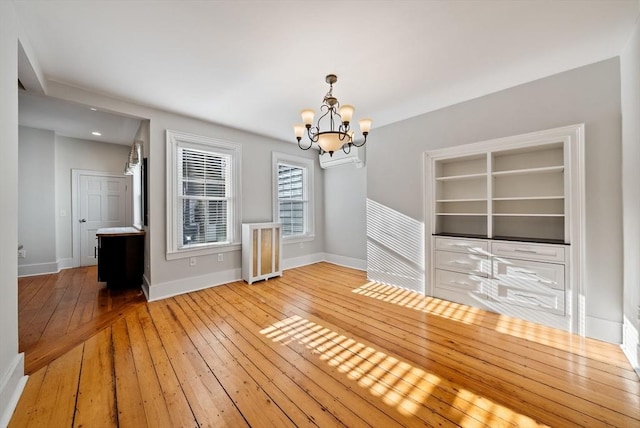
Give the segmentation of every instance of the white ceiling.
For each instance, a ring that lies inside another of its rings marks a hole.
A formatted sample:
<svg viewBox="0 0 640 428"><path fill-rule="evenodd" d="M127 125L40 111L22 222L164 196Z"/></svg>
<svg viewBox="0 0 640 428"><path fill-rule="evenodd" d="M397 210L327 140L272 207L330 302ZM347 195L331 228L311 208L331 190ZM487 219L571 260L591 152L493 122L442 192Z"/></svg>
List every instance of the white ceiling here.
<svg viewBox="0 0 640 428"><path fill-rule="evenodd" d="M127 145L132 144L140 124L140 119L122 116L94 109L87 106L49 97L31 94L21 91L19 95L19 125L28 127L55 131L57 135L95 141ZM93 135L92 132L100 132L100 136Z"/></svg>
<svg viewBox="0 0 640 428"><path fill-rule="evenodd" d="M206 1L14 1L27 38L47 78L155 107L294 142L291 125L299 120L300 108L318 108L327 89L323 76L334 72L339 78L333 93L341 102L356 105L355 119L367 116L374 120L372 133L380 126L543 77L619 55L640 13L639 0L423 1L236 0Z"/></svg>

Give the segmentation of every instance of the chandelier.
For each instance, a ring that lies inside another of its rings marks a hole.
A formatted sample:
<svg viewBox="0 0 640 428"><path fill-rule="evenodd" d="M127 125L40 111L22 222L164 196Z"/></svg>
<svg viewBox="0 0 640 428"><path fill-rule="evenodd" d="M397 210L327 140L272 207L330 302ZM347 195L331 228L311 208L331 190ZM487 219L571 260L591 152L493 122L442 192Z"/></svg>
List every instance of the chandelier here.
<svg viewBox="0 0 640 428"><path fill-rule="evenodd" d="M360 119L359 124L364 140L357 144L355 140L355 132L349 127L355 108L350 105L341 105L333 94L333 84L337 82L337 76L329 73L324 80L331 86L324 98L320 110L325 112L318 119L316 126L312 126L315 113L312 109L301 110L303 124L294 124L294 130L298 145L303 150L309 150L315 142L319 147L321 155L327 152L332 156L334 152L341 149L348 154L353 146L360 147L365 144L372 123L372 119ZM329 130L321 131L321 123L325 117L329 121ZM301 140L306 129L309 140L308 146L302 144Z"/></svg>

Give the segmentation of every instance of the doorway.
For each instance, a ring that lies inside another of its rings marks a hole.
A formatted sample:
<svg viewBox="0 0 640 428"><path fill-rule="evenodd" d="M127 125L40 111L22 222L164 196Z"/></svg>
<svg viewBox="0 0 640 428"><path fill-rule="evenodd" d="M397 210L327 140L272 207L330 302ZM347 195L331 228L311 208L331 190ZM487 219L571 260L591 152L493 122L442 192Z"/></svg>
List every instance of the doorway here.
<svg viewBox="0 0 640 428"><path fill-rule="evenodd" d="M131 176L124 176L120 173L112 173L73 169L72 174L72 222L74 267L97 265L97 246L96 233L99 228L131 226Z"/></svg>

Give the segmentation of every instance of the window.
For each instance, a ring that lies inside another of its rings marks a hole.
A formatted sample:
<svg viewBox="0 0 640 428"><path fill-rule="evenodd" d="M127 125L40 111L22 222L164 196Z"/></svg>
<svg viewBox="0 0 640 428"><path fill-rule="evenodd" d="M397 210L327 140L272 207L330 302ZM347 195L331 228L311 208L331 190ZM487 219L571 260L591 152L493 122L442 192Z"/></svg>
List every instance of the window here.
<svg viewBox="0 0 640 428"><path fill-rule="evenodd" d="M283 240L288 241L303 241L313 239L314 232L313 223L313 161L309 159L273 152L274 199L274 220L282 224Z"/></svg>
<svg viewBox="0 0 640 428"><path fill-rule="evenodd" d="M167 259L234 250L239 248L240 232L240 198L238 193L240 154L240 149L238 145L207 138L167 130L168 212L167 232L168 236Z"/></svg>

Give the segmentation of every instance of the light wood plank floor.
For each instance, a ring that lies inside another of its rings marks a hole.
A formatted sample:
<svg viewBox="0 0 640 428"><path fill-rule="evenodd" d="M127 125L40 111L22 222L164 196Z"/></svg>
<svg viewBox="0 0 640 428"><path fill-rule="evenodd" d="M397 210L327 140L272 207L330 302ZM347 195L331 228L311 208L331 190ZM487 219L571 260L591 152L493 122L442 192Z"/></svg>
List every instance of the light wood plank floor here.
<svg viewBox="0 0 640 428"><path fill-rule="evenodd" d="M9 426L120 426L124 427L251 426L343 426L356 427L431 426L506 427L547 425L557 427L640 427L640 382L617 346L575 336L541 326L428 297L366 280L365 273L325 263L285 271L284 277L250 285L238 282L134 307L116 321L31 375Z"/></svg>
<svg viewBox="0 0 640 428"><path fill-rule="evenodd" d="M30 374L43 367L72 348L88 339L98 331L110 325L132 307L142 304L146 301L140 289L107 288L105 283L97 282L97 268L94 266L64 270L59 273L19 278L18 287L19 351L25 353L25 373Z"/></svg>

